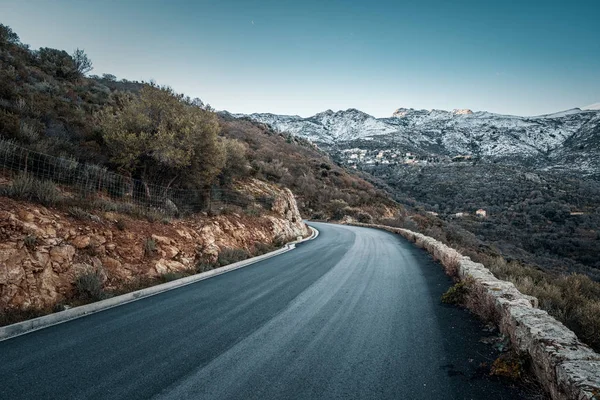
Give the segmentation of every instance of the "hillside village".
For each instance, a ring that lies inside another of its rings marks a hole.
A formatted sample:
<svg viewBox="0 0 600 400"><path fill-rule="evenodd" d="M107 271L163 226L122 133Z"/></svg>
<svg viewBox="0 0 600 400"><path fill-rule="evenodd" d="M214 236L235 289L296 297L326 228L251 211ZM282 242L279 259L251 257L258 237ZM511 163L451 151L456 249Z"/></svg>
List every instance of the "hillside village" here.
<svg viewBox="0 0 600 400"><path fill-rule="evenodd" d="M452 157L443 155L422 155L398 149L377 149L351 148L339 151L337 154L344 164L354 169L358 169L361 166L386 165L392 166L399 165L411 165L420 166L431 164L443 164L461 162L470 162L476 160L470 155L460 155Z"/></svg>

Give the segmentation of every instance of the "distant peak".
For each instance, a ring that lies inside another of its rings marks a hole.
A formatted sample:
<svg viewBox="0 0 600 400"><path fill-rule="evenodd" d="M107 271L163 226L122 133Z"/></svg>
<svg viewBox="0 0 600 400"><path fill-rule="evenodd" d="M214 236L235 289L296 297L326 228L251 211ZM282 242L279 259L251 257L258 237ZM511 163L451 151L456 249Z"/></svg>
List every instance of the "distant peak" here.
<svg viewBox="0 0 600 400"><path fill-rule="evenodd" d="M579 108L574 108L562 111L556 113L541 115L537 117L544 118L557 118L564 117L569 115L578 114L582 112L583 111Z"/></svg>
<svg viewBox="0 0 600 400"><path fill-rule="evenodd" d="M434 116L442 116L450 114L457 115L468 115L473 114L473 111L469 109L455 109L451 112L444 110L440 109L422 110L416 110L412 108L398 108L392 115L392 117L396 117L401 118L413 113L422 114L428 114Z"/></svg>
<svg viewBox="0 0 600 400"><path fill-rule="evenodd" d="M414 111L414 109L412 108L398 108L392 115L392 117L403 117L405 116L412 111Z"/></svg>
<svg viewBox="0 0 600 400"><path fill-rule="evenodd" d="M453 114L458 115L464 115L473 114L473 111L469 109L454 109L452 112Z"/></svg>
<svg viewBox="0 0 600 400"><path fill-rule="evenodd" d="M580 108L583 110L600 110L600 101L599 103L590 104L590 105Z"/></svg>

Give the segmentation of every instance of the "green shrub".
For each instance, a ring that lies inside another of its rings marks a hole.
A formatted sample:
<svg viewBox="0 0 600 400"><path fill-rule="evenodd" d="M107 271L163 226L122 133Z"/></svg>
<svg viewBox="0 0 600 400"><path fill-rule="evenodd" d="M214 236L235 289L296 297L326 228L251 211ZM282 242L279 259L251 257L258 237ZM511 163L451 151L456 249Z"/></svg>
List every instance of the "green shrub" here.
<svg viewBox="0 0 600 400"><path fill-rule="evenodd" d="M205 260L201 260L196 263L195 268L196 272L198 273L207 272L219 266L215 263L210 262Z"/></svg>
<svg viewBox="0 0 600 400"><path fill-rule="evenodd" d="M118 230L123 231L127 228L127 224L125 220L121 218L115 222L115 224Z"/></svg>
<svg viewBox="0 0 600 400"><path fill-rule="evenodd" d="M23 200L38 202L46 206L52 206L57 204L61 200L61 196L54 183L44 180L40 180L25 173L20 173L13 181L11 186L6 190L6 194L10 197Z"/></svg>
<svg viewBox="0 0 600 400"><path fill-rule="evenodd" d="M147 238L144 242L143 249L144 247L144 255L147 257L152 257L156 251L156 244L155 240L151 238Z"/></svg>
<svg viewBox="0 0 600 400"><path fill-rule="evenodd" d="M359 212L357 216L357 218L358 222L363 223L370 224L373 222L373 218L369 213L365 212Z"/></svg>
<svg viewBox="0 0 600 400"><path fill-rule="evenodd" d="M34 235L27 235L24 240L24 245L27 249L32 250L33 250L36 248L38 240L36 236Z"/></svg>
<svg viewBox="0 0 600 400"><path fill-rule="evenodd" d="M119 211L119 206L117 203L103 199L97 199L91 204L91 208L94 209L100 210L106 212L115 212Z"/></svg>
<svg viewBox="0 0 600 400"><path fill-rule="evenodd" d="M180 271L178 272L168 272L161 275L159 279L161 281L164 283L172 281L186 277L192 275L188 272L184 271Z"/></svg>
<svg viewBox="0 0 600 400"><path fill-rule="evenodd" d="M273 244L261 243L256 243L254 247L254 252L256 256L268 253L275 250L275 246Z"/></svg>
<svg viewBox="0 0 600 400"><path fill-rule="evenodd" d="M75 284L76 294L79 299L86 300L97 301L105 298L105 294L103 288L101 273L98 269L84 272L75 278Z"/></svg>
<svg viewBox="0 0 600 400"><path fill-rule="evenodd" d="M524 366L526 363L526 358L514 351L501 354L493 363L490 374L494 376L499 376L515 380L520 379L524 372Z"/></svg>
<svg viewBox="0 0 600 400"><path fill-rule="evenodd" d="M327 207L330 212L331 216L334 220L341 220L346 214L345 210L348 206L348 203L346 201L339 199L335 199L330 201Z"/></svg>
<svg viewBox="0 0 600 400"><path fill-rule="evenodd" d="M68 214L74 218L78 219L79 220L86 220L91 219L91 217L89 213L82 209L78 207L70 207L68 210Z"/></svg>
<svg viewBox="0 0 600 400"><path fill-rule="evenodd" d="M228 265L249 258L249 254L246 250L242 249L224 248L219 254L217 261L218 265L221 266Z"/></svg>
<svg viewBox="0 0 600 400"><path fill-rule="evenodd" d="M469 280L464 280L457 283L451 287L442 295L441 300L444 303L448 304L461 305L465 303L467 295L469 294L471 283Z"/></svg>
<svg viewBox="0 0 600 400"><path fill-rule="evenodd" d="M29 308L24 310L13 308L8 308L10 309L5 309L0 312L0 326L4 326L28 320L42 316L48 314L48 310L42 309L33 308Z"/></svg>
<svg viewBox="0 0 600 400"><path fill-rule="evenodd" d="M273 196L269 196L265 195L263 196L259 196L255 199L257 203L261 204L264 208L269 210L272 209L273 205L274 205L275 199Z"/></svg>

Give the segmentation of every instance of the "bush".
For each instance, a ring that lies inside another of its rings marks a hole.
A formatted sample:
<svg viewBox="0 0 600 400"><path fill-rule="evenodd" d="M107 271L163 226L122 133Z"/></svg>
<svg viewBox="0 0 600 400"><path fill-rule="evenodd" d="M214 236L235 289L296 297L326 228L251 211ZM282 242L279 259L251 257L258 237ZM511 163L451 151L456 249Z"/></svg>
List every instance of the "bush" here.
<svg viewBox="0 0 600 400"><path fill-rule="evenodd" d="M334 199L329 202L328 207L327 207L330 212L331 216L334 220L340 220L346 215L345 210L348 206L347 202L343 200L339 199Z"/></svg>
<svg viewBox="0 0 600 400"><path fill-rule="evenodd" d="M246 155L247 149L246 145L237 140L233 140L224 138L222 140L224 146L226 157L226 161L220 175L221 183L225 184L230 182L235 177L243 177L247 175L249 171L248 161Z"/></svg>
<svg viewBox="0 0 600 400"><path fill-rule="evenodd" d="M44 309L32 308L24 309L24 310L13 308L5 309L0 313L0 326L5 326L39 317L48 314L48 310Z"/></svg>
<svg viewBox="0 0 600 400"><path fill-rule="evenodd" d="M164 283L172 281L186 277L191 275L191 273L184 271L180 271L178 272L168 272L161 275L159 279L161 281Z"/></svg>
<svg viewBox="0 0 600 400"><path fill-rule="evenodd" d="M72 57L63 50L59 50L50 48L40 48L37 53L41 69L50 75L51 75L59 79L64 79L71 80L80 77L80 74L76 67L75 63Z"/></svg>
<svg viewBox="0 0 600 400"><path fill-rule="evenodd" d="M457 305L461 305L465 304L466 299L470 291L471 284L469 280L464 280L457 283L451 287L442 295L441 300L443 303Z"/></svg>
<svg viewBox="0 0 600 400"><path fill-rule="evenodd" d="M219 266L223 266L247 259L251 255L245 250L243 249L225 248L219 253L218 257L217 262Z"/></svg>
<svg viewBox="0 0 600 400"><path fill-rule="evenodd" d="M69 215L79 220L87 220L91 219L91 215L89 213L82 209L78 207L70 207L68 210Z"/></svg>
<svg viewBox="0 0 600 400"><path fill-rule="evenodd" d="M359 212L357 216L357 218L358 222L363 223L370 224L373 222L373 218L369 213L363 212Z"/></svg>
<svg viewBox="0 0 600 400"><path fill-rule="evenodd" d="M224 144L218 140L219 127L216 114L188 104L183 95L177 94L170 88L151 84L142 86L138 96L130 94L121 95L115 105L103 109L97 116L97 124L113 163L144 181L152 177L157 184L170 185L177 181L191 188L198 188L211 184L220 173L226 162Z"/></svg>
<svg viewBox="0 0 600 400"><path fill-rule="evenodd" d="M204 260L201 260L196 263L195 268L196 272L198 273L207 272L219 266L215 263L212 263L208 261Z"/></svg>
<svg viewBox="0 0 600 400"><path fill-rule="evenodd" d="M61 200L61 196L55 185L51 181L40 180L25 173L20 173L13 181L11 185L5 193L10 197L23 200L38 202L46 206L52 206L57 204Z"/></svg>
<svg viewBox="0 0 600 400"><path fill-rule="evenodd" d="M125 220L121 218L117 220L116 220L115 224L118 230L123 231L127 228L127 224Z"/></svg>
<svg viewBox="0 0 600 400"><path fill-rule="evenodd" d="M143 248L144 250L144 255L147 257L152 257L156 251L156 244L155 240L151 238L147 238L144 242Z"/></svg>
<svg viewBox="0 0 600 400"><path fill-rule="evenodd" d="M275 250L275 246L273 244L261 243L256 243L254 247L254 255L256 256L268 253Z"/></svg>
<svg viewBox="0 0 600 400"><path fill-rule="evenodd" d="M36 246L37 246L38 240L36 236L34 235L27 235L24 240L24 245L27 249L31 250L35 250Z"/></svg>
<svg viewBox="0 0 600 400"><path fill-rule="evenodd" d="M516 352L512 351L511 352L503 353L493 362L490 373L491 375L504 377L515 380L520 379L524 371L524 365L526 364L526 360Z"/></svg>
<svg viewBox="0 0 600 400"><path fill-rule="evenodd" d="M276 159L269 162L261 161L257 161L253 164L253 168L263 175L264 178L270 180L274 182L279 182L285 175L289 174L289 171L281 161Z"/></svg>
<svg viewBox="0 0 600 400"><path fill-rule="evenodd" d="M97 301L106 298L103 288L101 272L97 269L92 271L87 271L76 277L75 286L77 297L83 300Z"/></svg>

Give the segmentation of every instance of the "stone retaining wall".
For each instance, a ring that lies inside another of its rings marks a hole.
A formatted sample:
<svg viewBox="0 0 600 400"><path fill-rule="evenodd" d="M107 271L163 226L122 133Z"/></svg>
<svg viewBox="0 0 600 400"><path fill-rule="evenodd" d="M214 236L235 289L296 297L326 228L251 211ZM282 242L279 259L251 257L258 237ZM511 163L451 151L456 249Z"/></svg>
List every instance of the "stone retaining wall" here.
<svg viewBox="0 0 600 400"><path fill-rule="evenodd" d="M466 306L475 313L485 318L490 318L497 323L502 333L508 335L516 349L527 353L531 357L534 371L540 381L554 399L600 400L600 355L579 340L574 333L544 311L539 309L537 298L522 294L512 283L497 279L483 264L477 263L453 249L430 237L409 230L379 225L353 223L353 225L383 229L401 235L427 251L444 266L447 273L461 280L470 279L472 289Z"/></svg>

